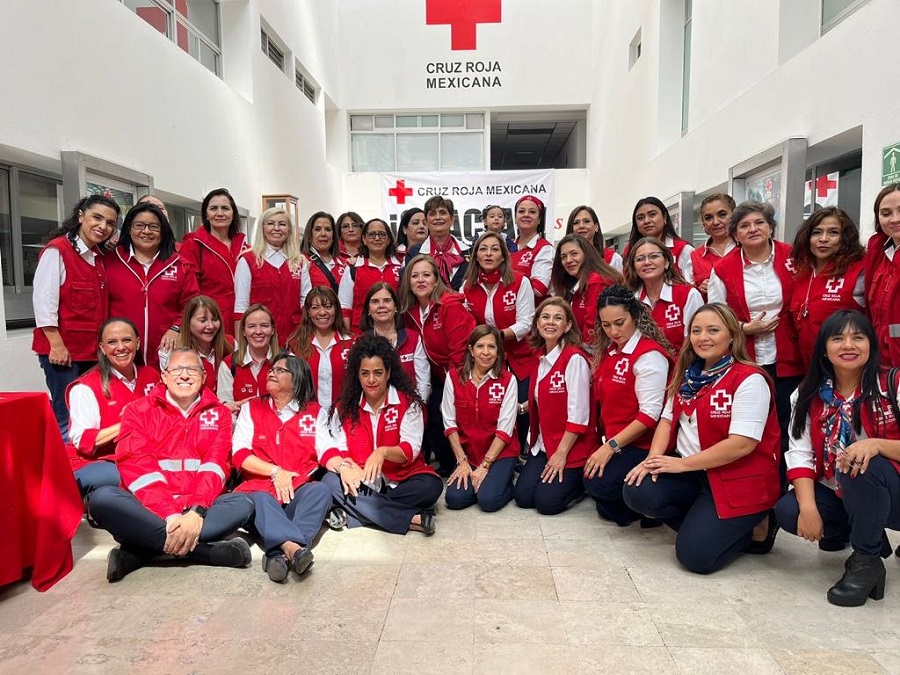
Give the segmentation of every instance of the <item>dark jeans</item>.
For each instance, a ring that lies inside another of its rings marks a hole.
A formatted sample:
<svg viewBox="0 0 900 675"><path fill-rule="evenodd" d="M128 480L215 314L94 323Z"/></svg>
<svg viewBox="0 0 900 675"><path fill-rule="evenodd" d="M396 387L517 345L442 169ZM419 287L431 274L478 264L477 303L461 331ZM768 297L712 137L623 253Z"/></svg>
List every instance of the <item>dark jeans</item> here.
<svg viewBox="0 0 900 675"><path fill-rule="evenodd" d="M701 574L709 574L724 567L738 557L751 541L753 528L765 518L767 511L749 515L722 519L718 517L705 470L679 474L660 474L656 483L647 475L639 486L626 485L623 491L624 501L631 509L648 517L659 519L678 533L676 539L676 556L679 562L690 571Z"/></svg>
<svg viewBox="0 0 900 675"><path fill-rule="evenodd" d="M601 518L613 521L620 526L626 526L641 518L640 514L627 507L623 497L623 489L626 475L631 470L647 457L648 451L630 446L624 446L619 454L613 455L607 464L602 475L597 475L593 478L583 478L585 490L595 501L597 512Z"/></svg>
<svg viewBox="0 0 900 675"><path fill-rule="evenodd" d="M68 429L69 423L69 413L65 396L66 388L81 375L95 365L97 361L73 361L70 366L51 365L48 355L38 355L39 363L44 373L46 384L50 394L53 411L64 442L69 443Z"/></svg>
<svg viewBox="0 0 900 675"><path fill-rule="evenodd" d="M427 406L427 417L423 443L423 451L426 461L430 463L436 458L440 466L438 473L447 478L456 467L455 456L445 435L441 407L444 385L445 381L432 374L432 389Z"/></svg>
<svg viewBox="0 0 900 675"><path fill-rule="evenodd" d="M255 506L254 526L262 538L265 551L268 556L281 555L281 545L290 541L308 548L317 534L332 504L332 493L328 486L320 482L308 482L296 488L293 500L285 505L280 504L271 493L263 491L248 493Z"/></svg>
<svg viewBox="0 0 900 675"><path fill-rule="evenodd" d="M814 485L814 494L816 506L823 521L825 539L848 542L850 536L850 527L849 518L842 499L837 496L834 490L816 481ZM796 536L799 516L799 507L795 491L791 490L778 501L775 508L777 522L782 529Z"/></svg>
<svg viewBox="0 0 900 675"><path fill-rule="evenodd" d="M116 487L120 485L120 475L117 466L114 461L98 460L89 463L74 472L75 478L82 496L85 497L94 490L102 486L107 486Z"/></svg>
<svg viewBox="0 0 900 675"><path fill-rule="evenodd" d="M564 469L562 482L557 478L549 483L542 483L541 475L548 460L546 452L541 452L536 455L530 455L522 468L514 490L514 497L517 505L521 508L534 508L542 515L554 515L565 511L584 494L583 477L583 467Z"/></svg>
<svg viewBox="0 0 900 675"><path fill-rule="evenodd" d="M527 412L523 415L517 415L517 433L522 453L528 450L528 437L530 421L530 417ZM518 381L518 387L517 396L519 404L527 403L529 399L530 381L530 377Z"/></svg>
<svg viewBox="0 0 900 675"><path fill-rule="evenodd" d="M849 517L851 531L850 540L852 548L863 555L873 556L881 554L883 528L900 529L900 475L894 465L882 456L875 456L870 461L867 471L851 479L850 474L836 473L842 489L843 501Z"/></svg>
<svg viewBox="0 0 900 675"><path fill-rule="evenodd" d="M454 510L464 509L477 503L484 512L492 512L497 511L504 507L513 497L512 477L517 461L516 456L497 460L492 465L476 493L470 480L466 488L447 485L445 496L446 503L448 508Z"/></svg>

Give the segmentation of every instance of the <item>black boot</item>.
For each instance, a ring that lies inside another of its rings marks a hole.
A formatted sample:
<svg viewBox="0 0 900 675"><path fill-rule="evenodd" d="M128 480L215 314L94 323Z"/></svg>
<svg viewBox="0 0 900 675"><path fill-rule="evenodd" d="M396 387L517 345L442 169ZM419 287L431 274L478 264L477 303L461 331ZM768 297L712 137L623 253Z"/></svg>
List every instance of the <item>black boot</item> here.
<svg viewBox="0 0 900 675"><path fill-rule="evenodd" d="M881 600L884 595L886 571L880 556L867 556L854 551L845 564L845 573L837 583L828 590L827 599L831 604L848 607L862 606L870 596L874 600Z"/></svg>

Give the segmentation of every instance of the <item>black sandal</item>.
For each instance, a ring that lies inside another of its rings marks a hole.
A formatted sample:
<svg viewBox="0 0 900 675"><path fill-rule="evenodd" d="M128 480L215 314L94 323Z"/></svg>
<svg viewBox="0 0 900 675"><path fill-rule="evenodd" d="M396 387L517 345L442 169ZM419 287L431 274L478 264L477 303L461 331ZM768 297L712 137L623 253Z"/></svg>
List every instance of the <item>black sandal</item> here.
<svg viewBox="0 0 900 675"><path fill-rule="evenodd" d="M430 537L434 535L436 531L436 516L433 510L423 510L418 513L420 520L419 524L410 524L410 530L421 532L426 536Z"/></svg>

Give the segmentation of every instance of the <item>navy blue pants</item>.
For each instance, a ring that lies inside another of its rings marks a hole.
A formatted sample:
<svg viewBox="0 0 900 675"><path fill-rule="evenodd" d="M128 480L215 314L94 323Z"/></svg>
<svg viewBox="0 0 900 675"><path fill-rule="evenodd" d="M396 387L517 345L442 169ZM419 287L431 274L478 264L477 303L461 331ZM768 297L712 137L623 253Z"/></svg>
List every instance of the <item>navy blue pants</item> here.
<svg viewBox="0 0 900 675"><path fill-rule="evenodd" d="M530 426L530 417L528 413L521 415L517 414L516 429L521 450L523 452L527 451L528 445L528 434ZM518 380L518 385L517 396L519 404L527 403L529 399L530 385L530 377Z"/></svg>
<svg viewBox="0 0 900 675"><path fill-rule="evenodd" d="M781 450L780 471L782 492L787 492L788 482L786 476L786 464L784 458L789 446L789 427L792 408L790 402L790 397L803 378L799 376L778 377L776 373L776 364L761 366L768 373L775 385L775 405L780 431L780 446Z"/></svg>
<svg viewBox="0 0 900 675"><path fill-rule="evenodd" d="M392 533L405 534L409 529L412 517L421 511L433 507L440 497L445 483L435 474L418 474L406 479L393 488L387 488L382 492L376 492L362 485L356 497L344 494L339 475L329 472L323 477L322 482L330 489L335 504L343 508L348 516L348 527L374 526Z"/></svg>
<svg viewBox="0 0 900 675"><path fill-rule="evenodd" d="M626 446L621 448L621 453L612 456L605 468L602 476L597 475L593 478L583 478L584 487L587 494L594 499L597 511L601 518L615 522L618 526L626 526L642 517L627 506L622 496L625 478L630 471L647 457L647 451L633 446Z"/></svg>
<svg viewBox="0 0 900 675"><path fill-rule="evenodd" d="M320 482L314 481L302 485L297 488L293 499L286 505L282 506L271 493L259 491L247 494L252 499L255 509L254 526L263 540L263 546L267 556L276 556L282 554L281 545L287 542L294 542L304 547L309 547L320 528L332 504L332 494L329 487Z"/></svg>
<svg viewBox="0 0 900 675"><path fill-rule="evenodd" d="M749 515L722 519L718 517L709 484L704 471L676 474L660 474L656 483L647 475L639 486L626 485L623 490L624 500L631 509L648 517L659 519L678 533L676 539L676 556L679 562L690 571L701 574L709 574L726 566L743 552L751 540L754 527L765 518L767 511Z"/></svg>
<svg viewBox="0 0 900 675"><path fill-rule="evenodd" d="M68 429L69 425L69 413L65 396L66 388L81 375L95 365L97 361L73 361L70 366L63 366L51 364L48 355L38 355L39 363L45 375L45 380L51 399L52 408L64 442L69 443Z"/></svg>
<svg viewBox="0 0 900 675"><path fill-rule="evenodd" d="M850 537L850 527L849 518L842 499L837 496L834 490L816 481L814 485L814 494L816 506L823 522L824 539L847 542ZM778 501L775 508L776 518L780 528L796 536L800 511L795 492L791 490Z"/></svg>
<svg viewBox="0 0 900 675"><path fill-rule="evenodd" d="M167 538L165 520L150 511L130 492L118 487L102 486L93 491L88 498L90 514L98 525L108 531L119 543L138 547L161 554ZM253 515L253 502L247 494L229 493L218 497L209 508L201 529L200 541L205 543L217 541L249 523Z"/></svg>
<svg viewBox="0 0 900 675"><path fill-rule="evenodd" d="M423 450L426 462L430 463L436 459L439 464L438 472L441 476L448 477L455 469L456 464L455 457L445 433L441 408L444 385L444 380L432 374L431 383L432 389L427 406L427 418L423 441Z"/></svg>
<svg viewBox="0 0 900 675"><path fill-rule="evenodd" d="M116 487L120 485L120 475L117 466L114 461L98 460L90 463L74 471L74 475L82 496L85 497L96 489L102 486L107 486Z"/></svg>
<svg viewBox="0 0 900 675"><path fill-rule="evenodd" d="M848 514L850 523L850 542L853 549L861 554L870 556L879 555L882 547L882 535L884 528L900 529L900 475L895 467L888 460L881 456L875 456L870 461L867 471L851 479L850 474L837 473L837 477L842 489L844 506Z"/></svg>
<svg viewBox="0 0 900 675"><path fill-rule="evenodd" d="M584 494L583 477L583 468L564 469L562 483L557 479L549 483L542 483L541 475L548 460L546 452L540 452L536 455L530 455L522 468L514 490L514 497L517 505L521 508L534 508L542 515L554 515L565 511Z"/></svg>
<svg viewBox="0 0 900 675"><path fill-rule="evenodd" d="M494 461L476 494L470 479L467 489L448 484L445 496L446 503L448 508L454 510L464 509L477 503L484 512L494 512L499 510L512 500L513 496L512 476L517 462L517 457L508 457Z"/></svg>

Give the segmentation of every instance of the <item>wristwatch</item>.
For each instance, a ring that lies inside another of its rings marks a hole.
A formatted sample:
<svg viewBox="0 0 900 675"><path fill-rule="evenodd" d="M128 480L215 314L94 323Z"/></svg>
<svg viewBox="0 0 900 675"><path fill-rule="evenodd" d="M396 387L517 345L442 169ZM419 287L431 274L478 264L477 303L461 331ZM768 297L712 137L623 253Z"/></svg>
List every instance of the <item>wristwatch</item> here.
<svg viewBox="0 0 900 675"><path fill-rule="evenodd" d="M621 454L621 448L615 438L610 438L607 442L609 446L614 452L616 454Z"/></svg>
<svg viewBox="0 0 900 675"><path fill-rule="evenodd" d="M199 505L195 505L188 509L188 511L192 511L204 519L206 517L208 510L207 508Z"/></svg>

